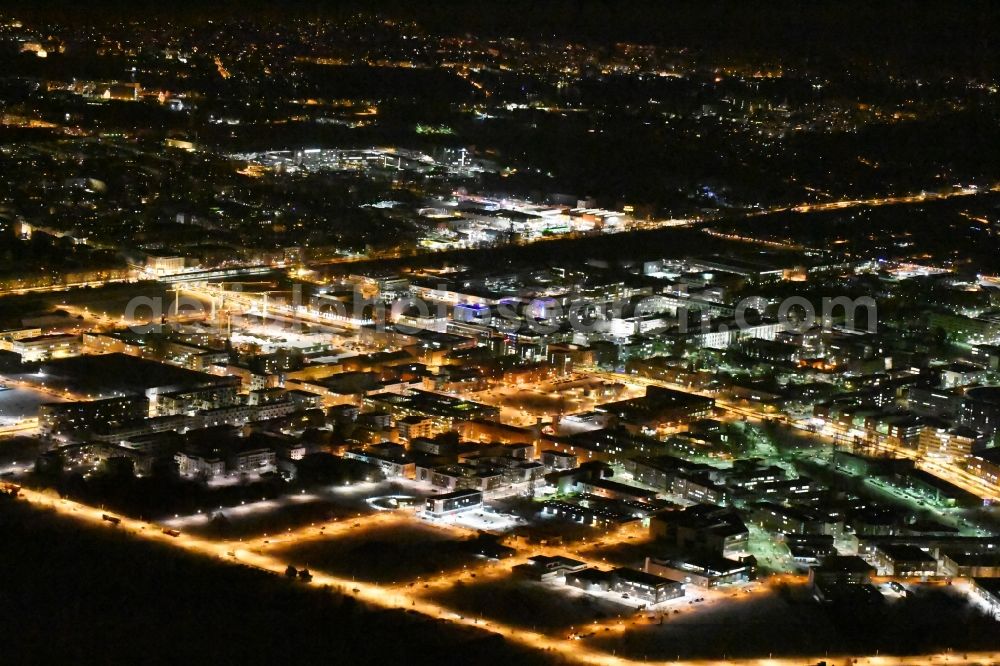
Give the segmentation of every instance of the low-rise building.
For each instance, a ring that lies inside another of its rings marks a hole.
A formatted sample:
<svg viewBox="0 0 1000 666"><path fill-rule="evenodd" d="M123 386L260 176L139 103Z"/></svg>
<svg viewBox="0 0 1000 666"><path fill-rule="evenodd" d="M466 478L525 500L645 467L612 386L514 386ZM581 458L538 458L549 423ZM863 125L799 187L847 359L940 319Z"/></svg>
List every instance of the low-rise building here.
<svg viewBox="0 0 1000 666"><path fill-rule="evenodd" d="M565 577L570 574L582 571L588 568L587 563L561 556L552 556L538 555L529 558L528 562L514 567L516 573L541 582L550 582Z"/></svg>
<svg viewBox="0 0 1000 666"><path fill-rule="evenodd" d="M40 430L46 435L57 435L83 432L136 421L148 417L149 403L145 396L126 396L87 401L79 401L43 404L39 408L38 416Z"/></svg>
<svg viewBox="0 0 1000 666"><path fill-rule="evenodd" d="M357 460L377 467L383 473L386 478L413 478L415 474L416 463L404 454L385 453L376 451L366 451L362 449L350 449L344 452L343 457L347 459Z"/></svg>
<svg viewBox="0 0 1000 666"><path fill-rule="evenodd" d="M838 555L825 558L821 564L810 568L809 573L809 582L814 585L829 584L841 585L846 584L853 585L870 584L872 576L876 573L876 568L860 557L856 556L844 556Z"/></svg>
<svg viewBox="0 0 1000 666"><path fill-rule="evenodd" d="M438 429L435 422L432 418L419 415L409 415L397 420L396 425L400 439L407 441L411 441L418 438L431 438L438 434Z"/></svg>
<svg viewBox="0 0 1000 666"><path fill-rule="evenodd" d="M249 448L237 450L231 453L227 461L227 469L233 473L243 474L272 472L276 470L276 452L272 449L264 447Z"/></svg>
<svg viewBox="0 0 1000 666"><path fill-rule="evenodd" d="M752 521L767 530L783 534L805 534L838 535L844 530L843 519L831 517L820 512L794 507L789 507L771 502L761 502L754 505L751 517Z"/></svg>
<svg viewBox="0 0 1000 666"><path fill-rule="evenodd" d="M604 591L619 594L624 598L632 598L644 600L650 604L655 604L685 596L682 582L643 571L629 568L619 568L609 571L603 571L593 568L587 568L577 571L565 573L565 584L590 592Z"/></svg>
<svg viewBox="0 0 1000 666"><path fill-rule="evenodd" d="M991 553L969 552L958 550L945 550L940 553L940 569L942 574L951 577L989 578L1000 578L1000 551Z"/></svg>
<svg viewBox="0 0 1000 666"><path fill-rule="evenodd" d="M434 468L430 473L430 481L433 486L447 490L466 489L473 489L483 492L493 491L500 488L504 482L503 469L487 465L476 465L463 463Z"/></svg>
<svg viewBox="0 0 1000 666"><path fill-rule="evenodd" d="M756 579L756 560L752 557L746 557L739 560L713 556L685 556L687 557L667 558L646 557L643 571L700 587L707 588L750 581Z"/></svg>
<svg viewBox="0 0 1000 666"><path fill-rule="evenodd" d="M238 437L239 430L233 426L222 425L190 432L187 436L187 441L174 456L181 474L187 476L195 476L208 480L233 475L261 474L277 471L277 455L273 447L259 445L254 440Z"/></svg>
<svg viewBox="0 0 1000 666"><path fill-rule="evenodd" d="M621 499L634 500L646 502L656 499L657 492L603 478L588 478L577 481L576 488L581 492L608 499Z"/></svg>
<svg viewBox="0 0 1000 666"><path fill-rule="evenodd" d="M224 476L226 469L226 463L221 451L215 450L189 450L178 452L175 456L179 473L184 476L202 477L208 479Z"/></svg>
<svg viewBox="0 0 1000 666"><path fill-rule="evenodd" d="M0 341L1 348L20 354L22 362L27 363L80 355L82 348L81 337L73 334L54 333L30 337L22 337L6 341Z"/></svg>
<svg viewBox="0 0 1000 666"><path fill-rule="evenodd" d="M618 509L590 502L583 504L558 500L546 500L542 509L542 515L557 517L590 526L607 529L639 521L641 517L634 512Z"/></svg>
<svg viewBox="0 0 1000 666"><path fill-rule="evenodd" d="M204 410L209 410L240 404L240 399L237 393L238 383L236 381L201 387L161 393L156 394L154 408L157 415L168 415L194 412Z"/></svg>
<svg viewBox="0 0 1000 666"><path fill-rule="evenodd" d="M881 544L872 550L871 561L877 568L880 574L897 577L923 577L936 576L938 572L938 561L929 553L915 546L894 544Z"/></svg>
<svg viewBox="0 0 1000 666"><path fill-rule="evenodd" d="M679 581L644 571L628 568L617 568L611 571L611 591L632 597L639 598L654 604L684 596L683 584Z"/></svg>
<svg viewBox="0 0 1000 666"><path fill-rule="evenodd" d="M650 519L650 533L654 538L662 539L687 552L711 553L722 556L746 552L749 536L749 531L739 514L734 510L713 505L701 504L681 510L669 510L656 513Z"/></svg>
<svg viewBox="0 0 1000 666"><path fill-rule="evenodd" d="M541 451L540 460L544 467L551 471L572 469L577 467L577 456L570 453L549 449Z"/></svg>
<svg viewBox="0 0 1000 666"><path fill-rule="evenodd" d="M973 579L972 584L972 591L990 610L995 618L1000 620L1000 578L996 577L978 577Z"/></svg>
<svg viewBox="0 0 1000 666"><path fill-rule="evenodd" d="M995 485L1000 484L1000 447L995 447L977 452L969 456L966 465L967 471L972 475L990 484Z"/></svg>
<svg viewBox="0 0 1000 666"><path fill-rule="evenodd" d="M598 405L596 410L614 415L623 424L640 428L655 429L662 425L674 425L686 423L711 416L714 405L714 399L657 386L651 385L647 387L646 396Z"/></svg>
<svg viewBox="0 0 1000 666"><path fill-rule="evenodd" d="M440 495L428 497L425 502L425 511L434 517L441 517L478 509L483 506L483 494L480 490L463 489Z"/></svg>

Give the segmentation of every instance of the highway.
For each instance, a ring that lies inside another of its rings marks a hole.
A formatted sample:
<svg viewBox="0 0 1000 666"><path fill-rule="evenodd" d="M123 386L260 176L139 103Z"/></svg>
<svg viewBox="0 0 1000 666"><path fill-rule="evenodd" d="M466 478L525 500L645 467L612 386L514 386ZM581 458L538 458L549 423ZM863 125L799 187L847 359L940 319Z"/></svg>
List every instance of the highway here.
<svg viewBox="0 0 1000 666"><path fill-rule="evenodd" d="M32 293L45 293L62 292L70 289L88 287L102 287L111 284L118 284L135 282L140 279L139 273L135 273L123 278L111 278L100 280L66 283L57 283L43 286L6 289L0 290L0 296L17 295L22 295Z"/></svg>
<svg viewBox="0 0 1000 666"><path fill-rule="evenodd" d="M957 187L939 191L924 191L906 194L823 202L780 205L745 211L726 211L694 217L645 220L637 220L621 229L603 233L626 233L642 230L655 230L671 228L704 226L721 221L736 222L783 212L808 213L844 210L861 207L877 207L931 202L994 192L1000 192L1000 183L982 187ZM440 249L416 248L405 253L395 249L380 250L364 255L349 255L308 262L310 266L321 266L383 259L388 260L423 254L441 253L463 248L444 248ZM521 242L529 244L579 237L578 233L570 232L542 236ZM752 242L785 249L799 249L793 245L754 239ZM744 242L750 241L749 236L731 235L729 239Z"/></svg>
<svg viewBox="0 0 1000 666"><path fill-rule="evenodd" d="M28 417L20 419L17 423L4 425L0 425L0 437L32 434L38 430L39 424L37 417Z"/></svg>
<svg viewBox="0 0 1000 666"><path fill-rule="evenodd" d="M782 212L809 213L867 207L922 203L1000 191L1000 183L982 187L958 187L945 190L856 199L847 199L825 202L781 205L739 212L727 211L695 217L646 220L637 220L632 224L610 233L627 233L640 230L653 230L681 227L705 226L720 221L736 222ZM353 254L306 262L315 267L339 264L398 259L410 256L447 252L457 248L430 249L417 247L404 252L397 248L378 250L363 254ZM1 290L0 295L55 292L77 287L98 287L118 282L130 282L140 279L156 279L153 275L138 267L133 267L132 273L126 278ZM229 275L257 274L285 267L283 263L273 266L248 265L215 270L211 269L200 272L206 275L218 273ZM778 248L795 249L795 246L769 241L763 241L736 234L716 234L733 240L763 244ZM190 271L172 276L165 276L158 278L167 283L200 279L198 272ZM534 243L575 238L577 233L543 235L525 242Z"/></svg>
<svg viewBox="0 0 1000 666"><path fill-rule="evenodd" d="M974 187L958 188L949 191L939 192L923 192L905 195L845 200L812 204L804 204L787 208L797 213L819 212L857 207L872 207L903 204L920 203L943 200L955 197L970 196L979 194L985 191L1000 191L1000 185L995 185L983 189ZM779 212L784 209L771 209L771 212Z"/></svg>

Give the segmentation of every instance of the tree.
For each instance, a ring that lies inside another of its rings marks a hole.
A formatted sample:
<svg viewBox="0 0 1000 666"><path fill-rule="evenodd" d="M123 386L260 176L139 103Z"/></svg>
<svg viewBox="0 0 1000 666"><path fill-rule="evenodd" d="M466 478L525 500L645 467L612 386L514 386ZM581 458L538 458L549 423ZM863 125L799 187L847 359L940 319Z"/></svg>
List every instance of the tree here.
<svg viewBox="0 0 1000 666"><path fill-rule="evenodd" d="M101 468L101 472L108 477L108 479L118 483L123 483L135 479L134 461L130 458L122 456L115 456L105 460Z"/></svg>
<svg viewBox="0 0 1000 666"><path fill-rule="evenodd" d="M51 479L58 479L63 475L65 468L65 459L61 452L57 450L53 450L45 453L38 457L35 464L35 473L43 477Z"/></svg>

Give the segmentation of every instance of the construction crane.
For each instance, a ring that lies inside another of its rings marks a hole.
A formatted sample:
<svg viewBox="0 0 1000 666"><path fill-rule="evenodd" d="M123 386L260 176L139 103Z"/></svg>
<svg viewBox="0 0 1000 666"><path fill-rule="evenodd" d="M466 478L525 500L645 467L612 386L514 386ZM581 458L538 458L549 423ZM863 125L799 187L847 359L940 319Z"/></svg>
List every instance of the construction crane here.
<svg viewBox="0 0 1000 666"><path fill-rule="evenodd" d="M219 301L217 306L214 296L211 300L211 319L215 319L217 312L217 308L220 312L224 306L226 290L227 285L239 286L250 285L275 285L274 281L228 281L216 283L208 283L208 286L214 286L218 288L219 292Z"/></svg>

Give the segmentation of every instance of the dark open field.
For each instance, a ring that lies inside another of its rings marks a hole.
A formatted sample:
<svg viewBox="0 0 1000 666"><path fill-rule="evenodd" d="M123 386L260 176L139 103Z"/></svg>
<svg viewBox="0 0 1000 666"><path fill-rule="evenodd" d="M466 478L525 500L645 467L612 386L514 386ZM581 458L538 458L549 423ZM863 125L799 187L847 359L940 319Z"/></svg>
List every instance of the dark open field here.
<svg viewBox="0 0 1000 666"><path fill-rule="evenodd" d="M0 664L331 664L412 664L415 645L425 663L447 663L459 653L466 662L480 664L551 664L541 655L510 646L497 637L478 630L469 631L401 611L383 611L361 606L352 598L298 585L271 574L196 557L166 547L137 541L115 532L83 527L69 520L6 500L0 502L0 564L4 572L0 610Z"/></svg>
<svg viewBox="0 0 1000 666"><path fill-rule="evenodd" d="M386 526L364 527L363 523L355 532L327 540L312 541L280 551L280 555L299 566L306 566L345 577L350 576L364 581L387 583L414 580L419 576L437 575L454 570L474 561L463 540L452 537L437 529L417 523Z"/></svg>

